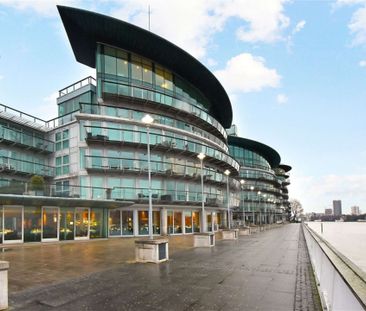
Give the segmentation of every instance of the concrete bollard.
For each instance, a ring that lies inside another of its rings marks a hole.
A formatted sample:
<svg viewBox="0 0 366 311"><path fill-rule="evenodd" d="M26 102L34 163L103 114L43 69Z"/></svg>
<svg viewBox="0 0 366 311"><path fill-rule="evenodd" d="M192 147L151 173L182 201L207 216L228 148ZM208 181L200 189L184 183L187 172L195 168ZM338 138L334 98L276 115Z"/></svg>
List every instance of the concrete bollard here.
<svg viewBox="0 0 366 311"><path fill-rule="evenodd" d="M0 261L0 310L4 310L8 308L8 276L9 262L5 261Z"/></svg>

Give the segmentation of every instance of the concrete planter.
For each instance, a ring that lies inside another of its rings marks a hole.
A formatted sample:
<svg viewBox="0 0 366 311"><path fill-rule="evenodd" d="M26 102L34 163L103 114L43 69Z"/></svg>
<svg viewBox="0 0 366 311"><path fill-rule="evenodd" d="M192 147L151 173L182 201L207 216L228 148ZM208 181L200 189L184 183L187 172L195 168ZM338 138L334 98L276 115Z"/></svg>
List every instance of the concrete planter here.
<svg viewBox="0 0 366 311"><path fill-rule="evenodd" d="M8 276L9 262L5 261L0 261L0 310L4 310L8 308Z"/></svg>
<svg viewBox="0 0 366 311"><path fill-rule="evenodd" d="M254 226L256 227L252 226L254 227L250 227L250 230L251 234L256 233L258 233L258 227Z"/></svg>
<svg viewBox="0 0 366 311"><path fill-rule="evenodd" d="M140 240L135 241L135 258L137 262L148 263L146 262L156 263L160 263L169 260L169 256L168 239L146 239Z"/></svg>
<svg viewBox="0 0 366 311"><path fill-rule="evenodd" d="M222 230L222 239L225 240L234 240L238 239L239 233L239 229L226 229Z"/></svg>
<svg viewBox="0 0 366 311"><path fill-rule="evenodd" d="M250 235L251 233L251 229L250 227L246 227L244 228L240 228L239 231L239 235Z"/></svg>
<svg viewBox="0 0 366 311"><path fill-rule="evenodd" d="M215 234L211 232L206 232L202 233L195 233L194 236L194 247L211 247L215 246Z"/></svg>

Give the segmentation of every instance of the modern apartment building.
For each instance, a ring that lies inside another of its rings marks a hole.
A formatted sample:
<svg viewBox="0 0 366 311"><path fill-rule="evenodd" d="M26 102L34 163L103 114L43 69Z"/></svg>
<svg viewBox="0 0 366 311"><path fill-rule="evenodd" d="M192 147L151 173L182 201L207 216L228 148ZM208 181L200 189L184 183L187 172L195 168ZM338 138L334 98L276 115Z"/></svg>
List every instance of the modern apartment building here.
<svg viewBox="0 0 366 311"><path fill-rule="evenodd" d="M242 190L240 180L244 178L259 191L263 192L263 196L246 191L245 196L251 194L252 202L247 211L252 211L255 202L255 215L267 214L255 222L270 222L280 218L287 203L287 178L277 152L262 144L248 140L249 163L245 153L244 162L229 147L226 129L230 128L232 120L232 107L226 92L212 73L192 56L166 40L138 27L107 16L78 9L60 6L58 9L77 61L96 69L96 79L89 77L61 89L57 98L58 118L47 121L0 104L0 243L73 240L108 237L141 236L148 235L148 201L150 189L153 206L153 233L157 235L174 234L189 234L205 230L217 230L227 224L227 204L233 210L240 209ZM148 180L148 142L151 150L150 158L151 190ZM143 119L148 113L153 119L152 124L146 124ZM202 215L202 202L206 211ZM198 159L200 153L204 158Z"/></svg>

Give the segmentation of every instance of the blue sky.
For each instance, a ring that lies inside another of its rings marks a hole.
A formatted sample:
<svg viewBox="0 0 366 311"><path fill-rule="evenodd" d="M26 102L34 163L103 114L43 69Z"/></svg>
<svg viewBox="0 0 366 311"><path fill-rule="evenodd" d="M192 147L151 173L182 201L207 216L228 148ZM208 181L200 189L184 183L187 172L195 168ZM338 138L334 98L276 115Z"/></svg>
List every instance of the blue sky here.
<svg viewBox="0 0 366 311"><path fill-rule="evenodd" d="M255 0L168 1L160 0L81 1L27 0L0 0L0 103L49 119L56 116L56 95L58 90L90 74L94 74L93 70L76 62L56 10L56 3L92 10L126 20L145 28L148 24L147 10L149 3L151 8L151 30L184 48L206 65L222 82L232 101L234 112L234 123L238 125L240 135L270 145L281 154L282 162L292 166L290 196L301 201L306 211L322 211L331 205L333 199L341 199L346 213L351 205L358 205L366 213L366 145L364 137L366 130L365 114L366 80L366 0L311 1Z"/></svg>

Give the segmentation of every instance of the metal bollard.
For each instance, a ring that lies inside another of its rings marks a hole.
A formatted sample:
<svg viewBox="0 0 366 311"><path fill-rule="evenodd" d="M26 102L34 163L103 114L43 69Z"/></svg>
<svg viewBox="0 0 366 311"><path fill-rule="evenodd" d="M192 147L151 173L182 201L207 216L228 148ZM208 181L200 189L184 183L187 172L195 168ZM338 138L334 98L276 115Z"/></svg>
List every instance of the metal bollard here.
<svg viewBox="0 0 366 311"><path fill-rule="evenodd" d="M323 223L321 223L321 234L323 234Z"/></svg>
<svg viewBox="0 0 366 311"><path fill-rule="evenodd" d="M8 276L9 262L5 261L0 261L0 310L4 310L8 308Z"/></svg>

